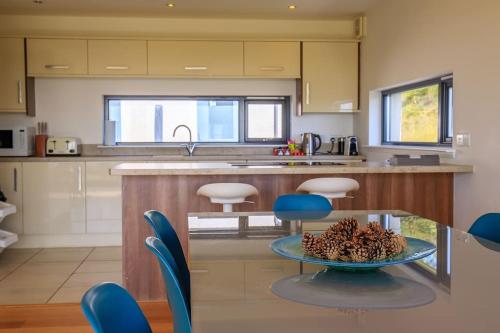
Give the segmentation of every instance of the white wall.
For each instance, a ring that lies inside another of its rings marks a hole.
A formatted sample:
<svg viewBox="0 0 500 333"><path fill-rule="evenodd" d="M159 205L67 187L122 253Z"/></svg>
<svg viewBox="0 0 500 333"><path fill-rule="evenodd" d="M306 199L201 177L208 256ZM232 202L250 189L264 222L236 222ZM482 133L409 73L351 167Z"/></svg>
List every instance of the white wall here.
<svg viewBox="0 0 500 333"><path fill-rule="evenodd" d="M370 119L369 95L371 91L452 72L454 76L454 133L467 132L472 134L472 147L457 148L455 162L475 165L475 173L471 175L457 175L455 185L455 226L466 230L478 216L488 211L500 211L500 175L499 171L500 157L499 133L500 115L500 98L498 81L500 77L500 21L497 16L500 11L500 0L467 1L445 0L382 0L368 12L368 37L362 42L362 112L355 120L355 131L366 144L370 133L379 131L376 119ZM389 157L385 151L364 149L363 153L370 158L382 159Z"/></svg>
<svg viewBox="0 0 500 333"><path fill-rule="evenodd" d="M353 131L353 114L325 115L305 115L301 117L295 116L295 80L225 79L133 79L67 78L40 78L35 80L36 102L36 118L31 118L20 115L0 115L0 124L4 125L17 124L33 124L40 120L48 122L49 134L57 136L75 136L81 138L84 144L102 144L102 139L104 112L103 95L177 95L240 96L244 95L251 96L292 96L292 108L291 129L293 138L299 139L300 133L309 131L321 134L325 142L333 135L351 135Z"/></svg>

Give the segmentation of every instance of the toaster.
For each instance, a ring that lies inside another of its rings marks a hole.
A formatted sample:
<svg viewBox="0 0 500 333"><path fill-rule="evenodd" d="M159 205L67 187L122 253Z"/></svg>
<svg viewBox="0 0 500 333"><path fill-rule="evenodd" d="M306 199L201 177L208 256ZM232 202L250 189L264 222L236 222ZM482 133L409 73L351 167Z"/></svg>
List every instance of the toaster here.
<svg viewBox="0 0 500 333"><path fill-rule="evenodd" d="M80 155L81 144L79 139L72 137L51 137L47 139L46 150L46 155Z"/></svg>

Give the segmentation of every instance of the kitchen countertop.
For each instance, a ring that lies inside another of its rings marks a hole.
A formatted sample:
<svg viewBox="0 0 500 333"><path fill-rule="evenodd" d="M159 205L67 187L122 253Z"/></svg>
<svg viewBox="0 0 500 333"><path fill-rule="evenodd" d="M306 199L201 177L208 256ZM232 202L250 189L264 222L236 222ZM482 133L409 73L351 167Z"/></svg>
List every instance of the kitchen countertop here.
<svg viewBox="0 0 500 333"><path fill-rule="evenodd" d="M391 166L384 163L376 162L361 162L347 163L344 165L314 165L310 166L298 165L263 165L239 166L233 166L228 163L158 163L126 163L120 164L110 170L112 175L129 176L154 175L244 175L267 174L340 174L344 173L348 174L357 173L471 173L475 169L470 165L442 164L438 166Z"/></svg>
<svg viewBox="0 0 500 333"><path fill-rule="evenodd" d="M185 162L190 161L201 162L222 161L226 162L237 161L291 161L303 161L312 160L316 161L320 160L325 161L353 161L366 160L365 156L355 156L333 155L325 154L309 156L284 156L262 155L254 155L245 154L241 155L197 155L193 156L179 155L119 155L115 156L95 155L71 156L30 157L0 157L0 163L5 162L58 162L81 161L104 161L148 161Z"/></svg>

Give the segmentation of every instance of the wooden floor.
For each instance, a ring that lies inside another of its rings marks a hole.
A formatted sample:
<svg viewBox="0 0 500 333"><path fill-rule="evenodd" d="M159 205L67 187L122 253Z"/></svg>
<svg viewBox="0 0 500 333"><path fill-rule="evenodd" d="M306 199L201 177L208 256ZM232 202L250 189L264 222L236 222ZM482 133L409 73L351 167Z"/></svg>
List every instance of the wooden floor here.
<svg viewBox="0 0 500 333"><path fill-rule="evenodd" d="M0 333L10 332L15 333L76 333L84 332L89 333L93 332L82 312L79 304L72 303L70 304L53 304L31 305L0 306ZM173 333L171 314L165 302L141 302L139 303L150 323L154 333Z"/></svg>

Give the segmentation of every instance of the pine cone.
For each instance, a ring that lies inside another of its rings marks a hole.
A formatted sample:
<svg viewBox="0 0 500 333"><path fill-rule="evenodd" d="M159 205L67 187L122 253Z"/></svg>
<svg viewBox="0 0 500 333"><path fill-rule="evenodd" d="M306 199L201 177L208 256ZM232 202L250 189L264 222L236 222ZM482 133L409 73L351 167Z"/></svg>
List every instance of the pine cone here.
<svg viewBox="0 0 500 333"><path fill-rule="evenodd" d="M386 254L386 250L382 242L383 241L377 240L367 247L367 249L369 253L369 260L382 260L386 259L387 255Z"/></svg>
<svg viewBox="0 0 500 333"><path fill-rule="evenodd" d="M353 218L344 218L336 223L334 226L334 231L338 239L342 241L351 241L356 230L358 229L359 225L357 220Z"/></svg>
<svg viewBox="0 0 500 333"><path fill-rule="evenodd" d="M339 256L338 250L338 244L332 241L325 243L325 253L326 257L330 260L337 260Z"/></svg>
<svg viewBox="0 0 500 333"><path fill-rule="evenodd" d="M326 250L325 252L326 244L324 238L318 237L314 239L316 240L315 241L314 244L312 248L312 253L311 255L315 257L325 259L326 257Z"/></svg>
<svg viewBox="0 0 500 333"><path fill-rule="evenodd" d="M314 251L313 252L316 237L310 233L306 232L303 234L302 243L302 247L305 253L309 255L313 255Z"/></svg>
<svg viewBox="0 0 500 333"><path fill-rule="evenodd" d="M356 247L354 243L350 241L345 241L339 246L337 250L338 254L338 260L346 261L350 261L351 260L352 252L356 250Z"/></svg>
<svg viewBox="0 0 500 333"><path fill-rule="evenodd" d="M393 233L389 235L388 235L384 238L383 245L385 249L386 253L386 256L389 257L394 256L399 254L405 250L407 246L406 238L400 235L397 235Z"/></svg>

